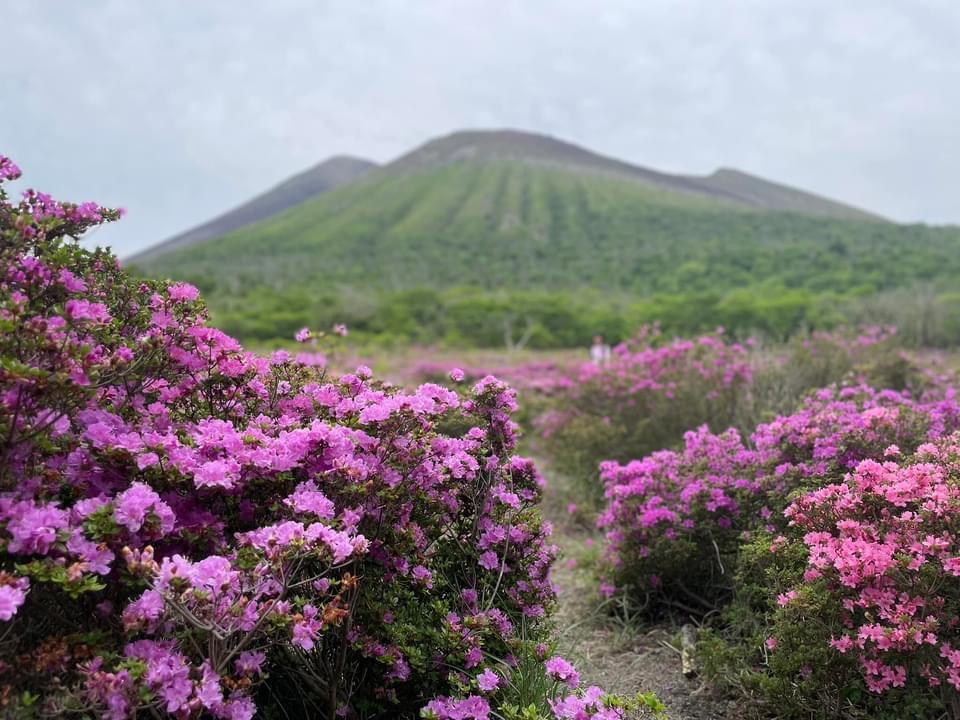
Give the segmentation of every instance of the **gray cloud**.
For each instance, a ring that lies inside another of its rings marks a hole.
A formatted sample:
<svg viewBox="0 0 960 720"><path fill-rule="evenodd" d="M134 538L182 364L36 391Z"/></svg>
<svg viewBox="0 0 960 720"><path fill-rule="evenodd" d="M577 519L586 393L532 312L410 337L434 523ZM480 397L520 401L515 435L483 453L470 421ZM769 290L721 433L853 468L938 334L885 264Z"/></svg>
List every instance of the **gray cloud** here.
<svg viewBox="0 0 960 720"><path fill-rule="evenodd" d="M279 0L266 3L100 0L71 3L0 0L0 25L7 27L0 79L0 151L10 155L28 172L24 182L70 199L91 199L128 208L129 215L119 226L101 231L94 239L126 254L198 223L331 154L348 152L384 162L432 136L465 127L515 127L546 132L642 165L693 174L728 165L847 201L902 221L960 222L957 174L960 161L960 6L953 0L781 0L612 0L590 3L579 0L436 0L432 2Z"/></svg>

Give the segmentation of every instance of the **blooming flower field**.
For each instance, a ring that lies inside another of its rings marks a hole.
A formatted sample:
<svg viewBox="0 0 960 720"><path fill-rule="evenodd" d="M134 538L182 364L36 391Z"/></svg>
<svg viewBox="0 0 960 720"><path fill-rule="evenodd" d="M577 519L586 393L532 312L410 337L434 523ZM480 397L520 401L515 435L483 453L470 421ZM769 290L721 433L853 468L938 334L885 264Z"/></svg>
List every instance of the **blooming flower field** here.
<svg viewBox="0 0 960 720"><path fill-rule="evenodd" d="M378 380L365 364L339 373L310 328L295 334L303 351L256 355L210 324L197 289L185 283L132 279L107 250L82 250L75 238L121 213L90 203L64 203L30 189L15 203L3 189L21 171L0 155L0 709L8 717L425 718L436 720L610 720L663 710L650 693L621 698L589 683L590 670L557 654L556 591L551 572L558 554L542 505L546 485L535 462L518 454L521 421L528 433L523 448L543 455L553 475L576 480L550 490L559 504L596 521L604 545L596 569L596 606L627 608L632 622L701 621L699 656L705 678L758 712L783 717L960 717L960 410L951 373L924 367L895 349L889 328L852 335L813 333L774 350L714 333L690 340L664 338L652 327L615 349L610 365L600 367L556 360L457 368L421 358L394 383Z"/></svg>

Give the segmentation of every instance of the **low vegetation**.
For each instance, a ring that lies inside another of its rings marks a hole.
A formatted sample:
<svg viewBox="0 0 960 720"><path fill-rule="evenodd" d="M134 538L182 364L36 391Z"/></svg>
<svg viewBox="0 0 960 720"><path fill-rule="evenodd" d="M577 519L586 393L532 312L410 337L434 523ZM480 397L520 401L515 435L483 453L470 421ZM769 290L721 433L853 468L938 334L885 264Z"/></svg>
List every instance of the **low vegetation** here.
<svg viewBox="0 0 960 720"><path fill-rule="evenodd" d="M284 303L301 289L273 293L260 336L304 343L297 351L250 352L210 320L197 288L187 283L136 279L105 250L84 251L75 238L119 214L91 203L74 205L31 191L14 204L0 187L0 708L5 716L292 718L425 718L429 720L602 720L663 714L663 704L643 687L628 697L581 685L581 669L556 653L564 630L613 612L624 634L695 621L701 630L687 648L706 681L748 717L960 719L960 415L954 375L921 346L947 325L794 332L790 321L757 337L693 325L689 340L653 324L628 334L635 316L595 314L594 298L536 290L436 291L461 303L463 335L433 291L402 289L381 328L399 338L507 345L514 354L496 365L457 366L417 354L386 383L360 362L344 372L345 359ZM556 547L542 513L560 506L592 547L579 555L580 578L592 578L595 597L577 587L577 618L557 610ZM626 337L603 366L515 352L524 346L578 343L600 325L610 337ZM538 465L517 453L518 441L560 479L547 506ZM874 306L885 321L910 311L890 295ZM13 163L0 156L0 183L20 175ZM320 327L340 323L347 306L334 304Z"/></svg>
<svg viewBox="0 0 960 720"><path fill-rule="evenodd" d="M699 649L704 674L715 685L746 699L755 714L787 718L905 718L958 717L960 681L956 665L958 581L960 486L956 462L960 413L951 374L920 367L896 347L889 333L875 332L849 339L833 335L804 338L773 354L723 342L716 336L658 346L648 332L640 351L622 346L610 367L585 373L569 392L546 445L561 468L580 455L585 463L610 449L614 458L599 463L599 474L580 476L604 497L596 522L605 535L605 556L598 566L597 590L633 619L691 618L702 624ZM785 393L778 380L783 372L796 381ZM645 448L632 459L619 461L630 447ZM689 431L679 433L673 418L685 418Z"/></svg>

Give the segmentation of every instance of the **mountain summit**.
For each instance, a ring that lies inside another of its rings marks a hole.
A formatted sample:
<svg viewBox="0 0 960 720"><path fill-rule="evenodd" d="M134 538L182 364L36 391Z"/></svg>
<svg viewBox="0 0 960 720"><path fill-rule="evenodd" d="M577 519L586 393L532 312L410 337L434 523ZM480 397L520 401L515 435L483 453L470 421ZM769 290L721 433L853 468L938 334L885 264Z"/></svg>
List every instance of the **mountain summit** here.
<svg viewBox="0 0 960 720"><path fill-rule="evenodd" d="M382 167L370 161L348 156L333 157L297 175L242 205L201 225L158 244L128 259L139 264L171 252L209 241L267 219L293 207L313 201L323 194L352 184L362 177L385 179L434 171L453 165L479 165L503 163L583 175L601 176L675 194L762 211L779 211L826 218L882 221L881 217L842 203L729 168L722 168L707 176L670 174L628 163L546 135L511 129L496 130L464 130L431 140Z"/></svg>
<svg viewBox="0 0 960 720"><path fill-rule="evenodd" d="M428 142L385 166L389 170L417 170L459 162L506 160L540 164L573 171L594 172L643 183L669 191L697 195L765 210L794 212L823 217L882 220L879 216L824 197L776 183L733 169L722 168L707 176L679 175L666 173L631 164L546 135L510 129L460 131Z"/></svg>
<svg viewBox="0 0 960 720"><path fill-rule="evenodd" d="M213 281L233 293L251 285L284 289L336 285L390 292L419 287L554 287L559 283L645 293L660 291L679 266L693 272L703 260L715 272L718 264L731 263L745 282L779 273L788 251L809 264L825 243L838 253L843 245L830 239L853 234L860 238L897 235L901 228L853 207L727 168L705 176L668 174L624 162L548 136L514 130L462 131L434 139L381 167L353 158L329 160L225 215L132 258L146 273ZM697 283L712 283L705 274Z"/></svg>

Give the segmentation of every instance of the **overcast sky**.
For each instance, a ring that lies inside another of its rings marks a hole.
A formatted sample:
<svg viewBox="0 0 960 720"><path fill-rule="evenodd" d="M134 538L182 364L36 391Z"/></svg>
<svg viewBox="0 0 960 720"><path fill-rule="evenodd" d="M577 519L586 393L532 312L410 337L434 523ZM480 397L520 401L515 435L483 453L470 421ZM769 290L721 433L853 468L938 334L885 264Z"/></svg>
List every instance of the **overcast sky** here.
<svg viewBox="0 0 960 720"><path fill-rule="evenodd" d="M0 153L10 155L26 172L23 183L75 201L91 199L128 209L125 220L95 237L124 255L197 224L332 154L349 153L384 162L432 137L462 128L512 127L548 133L634 163L668 171L703 173L728 165L848 202L901 221L960 222L960 3L956 0L688 0L433 0L126 1L0 0L3 57L0 61Z"/></svg>

